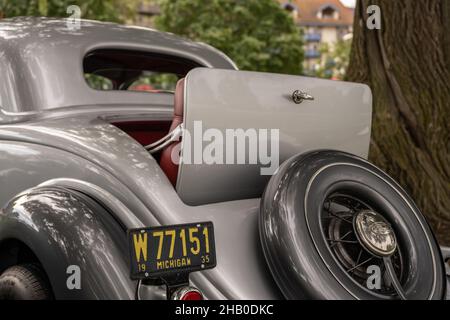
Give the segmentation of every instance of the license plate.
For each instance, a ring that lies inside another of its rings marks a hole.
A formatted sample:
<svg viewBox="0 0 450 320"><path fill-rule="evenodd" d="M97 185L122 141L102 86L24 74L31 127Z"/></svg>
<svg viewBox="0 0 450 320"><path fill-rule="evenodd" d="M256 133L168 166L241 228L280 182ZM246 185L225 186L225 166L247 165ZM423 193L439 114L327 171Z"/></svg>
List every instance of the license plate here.
<svg viewBox="0 0 450 320"><path fill-rule="evenodd" d="M157 227L134 229L128 231L130 247L131 267L131 279L142 279L150 277L159 277L167 274L198 271L214 268L216 265L215 244L214 239L214 231L212 222L198 223Z"/></svg>

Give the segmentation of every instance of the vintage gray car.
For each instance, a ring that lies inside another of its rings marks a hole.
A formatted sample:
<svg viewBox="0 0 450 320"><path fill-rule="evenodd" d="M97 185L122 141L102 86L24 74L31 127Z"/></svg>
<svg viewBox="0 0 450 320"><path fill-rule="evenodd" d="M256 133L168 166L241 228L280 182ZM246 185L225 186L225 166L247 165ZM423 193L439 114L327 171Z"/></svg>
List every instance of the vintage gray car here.
<svg viewBox="0 0 450 320"><path fill-rule="evenodd" d="M443 299L446 293L445 259L450 252L441 251L423 215L403 189L387 175L366 161L370 142L372 95L366 85L295 76L239 71L229 58L212 47L153 30L84 20L77 27L62 19L38 18L15 18L0 20L0 298L15 299L337 299Z"/></svg>

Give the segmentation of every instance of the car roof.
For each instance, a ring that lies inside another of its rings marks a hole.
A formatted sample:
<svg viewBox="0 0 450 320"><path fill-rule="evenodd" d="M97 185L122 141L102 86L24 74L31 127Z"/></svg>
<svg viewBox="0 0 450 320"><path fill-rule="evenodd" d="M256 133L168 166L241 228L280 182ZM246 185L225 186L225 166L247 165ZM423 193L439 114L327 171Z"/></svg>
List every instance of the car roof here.
<svg viewBox="0 0 450 320"><path fill-rule="evenodd" d="M148 94L137 92L120 93L121 97L112 93L97 92L87 87L82 72L83 59L87 53L97 49L118 49L144 51L173 55L188 59L206 67L236 69L234 63L220 51L208 45L187 40L172 34L147 28L121 25L114 23L102 22L82 19L78 29L74 29L67 18L17 17L0 20L0 67L5 85L0 86L0 105L4 110L20 112L76 105L101 104L129 102L143 103L149 99Z"/></svg>

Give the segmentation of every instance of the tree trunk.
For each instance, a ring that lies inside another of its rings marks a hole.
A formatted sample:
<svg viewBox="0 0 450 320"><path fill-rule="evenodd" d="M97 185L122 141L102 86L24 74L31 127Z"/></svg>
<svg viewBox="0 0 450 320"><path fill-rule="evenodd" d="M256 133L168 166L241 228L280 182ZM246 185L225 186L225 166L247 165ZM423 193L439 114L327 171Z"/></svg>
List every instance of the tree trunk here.
<svg viewBox="0 0 450 320"><path fill-rule="evenodd" d="M354 33L352 49L347 77L348 81L363 82L370 86L374 95L372 137L370 155L370 160L383 169L400 183L410 194L428 219L442 244L450 245L450 163L449 149L450 97L450 0L359 0L355 10ZM378 5L381 10L381 30L370 30L365 26L368 16L366 12L368 5Z"/></svg>

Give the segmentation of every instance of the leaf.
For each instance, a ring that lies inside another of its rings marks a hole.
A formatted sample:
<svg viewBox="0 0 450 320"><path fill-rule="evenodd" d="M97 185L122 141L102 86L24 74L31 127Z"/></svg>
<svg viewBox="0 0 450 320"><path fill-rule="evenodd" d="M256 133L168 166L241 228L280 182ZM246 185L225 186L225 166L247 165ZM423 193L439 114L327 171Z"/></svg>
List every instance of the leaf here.
<svg viewBox="0 0 450 320"><path fill-rule="evenodd" d="M295 74L301 74L303 58L302 37L300 30L295 25L293 20L281 7L276 1L269 0L158 0L162 14L156 18L156 25L159 29L177 34L193 40L207 43L222 51L235 61L240 69Z"/></svg>

